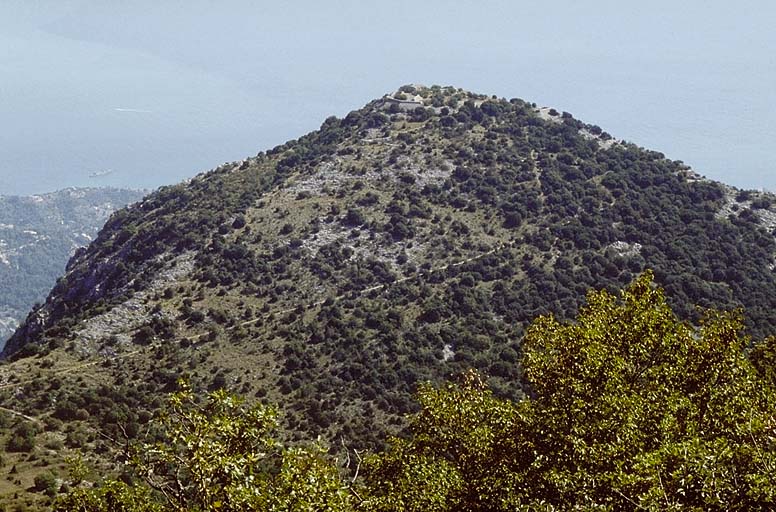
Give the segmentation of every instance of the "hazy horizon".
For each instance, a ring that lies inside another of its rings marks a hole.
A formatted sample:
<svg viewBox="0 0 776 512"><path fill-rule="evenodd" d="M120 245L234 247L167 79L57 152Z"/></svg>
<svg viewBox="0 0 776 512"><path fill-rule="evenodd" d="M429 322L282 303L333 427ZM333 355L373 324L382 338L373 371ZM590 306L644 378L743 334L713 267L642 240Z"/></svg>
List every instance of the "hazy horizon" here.
<svg viewBox="0 0 776 512"><path fill-rule="evenodd" d="M771 149L776 122L776 35L776 5L762 1L720 5L694 0L677 5L663 1L642 5L600 1L582 4L568 1L533 3L494 1L365 3L356 1L275 3L238 1L134 2L128 5L71 0L67 1L11 1L0 4L0 114L5 122L0 130L0 194L43 193L70 186L110 186L148 188L178 182L226 161L238 160L314 130L330 115L340 116L406 83L452 85L481 93L518 98L567 111L586 122L597 124L613 135L682 160L707 177L741 187L776 190L776 155Z"/></svg>

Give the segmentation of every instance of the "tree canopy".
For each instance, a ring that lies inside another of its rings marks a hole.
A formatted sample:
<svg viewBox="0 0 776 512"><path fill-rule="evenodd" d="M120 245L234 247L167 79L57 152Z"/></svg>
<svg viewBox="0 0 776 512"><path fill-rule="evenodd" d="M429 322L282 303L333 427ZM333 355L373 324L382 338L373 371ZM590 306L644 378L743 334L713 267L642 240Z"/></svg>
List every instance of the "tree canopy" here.
<svg viewBox="0 0 776 512"><path fill-rule="evenodd" d="M776 504L776 409L772 375L763 370L773 351L771 342L750 352L740 312L707 311L698 327L679 320L647 271L618 295L603 291L589 292L586 305L574 321L562 322L549 315L534 320L523 341L523 365L529 397L517 402L496 397L473 371L442 387L420 386L420 411L411 417L408 436L390 440L388 449L368 457L353 483L320 448L281 448L269 435L275 421L271 408L249 408L223 392L212 393L203 407L196 406L190 391L174 395L161 423L166 433L161 443L143 449L144 456L131 460L147 484L135 487L112 482L92 490L77 488L58 502L58 510L359 510L382 511L616 510L771 510ZM137 509L138 495L149 507Z"/></svg>
<svg viewBox="0 0 776 512"><path fill-rule="evenodd" d="M112 480L95 490L80 486L56 502L55 510L66 511L112 512L119 511L237 511L260 510L282 511L301 510L337 511L348 509L349 495L337 469L318 445L291 448L281 446L273 434L277 426L275 409L263 405L248 406L239 398L220 390L212 392L202 404L190 390L185 388L170 397L166 410L158 420L158 441L136 445L130 448L127 461L143 483L134 485Z"/></svg>

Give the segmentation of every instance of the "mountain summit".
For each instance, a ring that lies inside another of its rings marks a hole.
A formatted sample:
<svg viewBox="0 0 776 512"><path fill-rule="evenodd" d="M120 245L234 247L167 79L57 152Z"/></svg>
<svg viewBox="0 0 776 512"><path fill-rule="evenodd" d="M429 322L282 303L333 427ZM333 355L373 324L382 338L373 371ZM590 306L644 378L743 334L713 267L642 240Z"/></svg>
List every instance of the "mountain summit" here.
<svg viewBox="0 0 776 512"><path fill-rule="evenodd" d="M88 416L108 429L141 424L161 391L173 389L181 376L200 389L226 387L283 405L287 425L297 432L315 432L362 445L379 442L381 429L398 429L398 415L414 408L411 396L419 381L438 380L472 367L479 369L501 396L521 395L519 357L524 326L539 314L573 317L590 288L619 289L649 267L682 317L694 321L700 314L694 307L745 308L752 336L776 332L776 303L774 267L776 212L770 195L739 190L703 178L682 163L611 137L599 127L518 99L500 99L448 87L405 86L341 118L327 118L319 130L258 155L221 166L177 186L164 187L135 204L113 214L94 242L76 253L44 304L33 310L2 352L24 371L61 372L54 405L9 395L4 402L18 408L81 408L100 398ZM74 366L85 385L68 384Z"/></svg>

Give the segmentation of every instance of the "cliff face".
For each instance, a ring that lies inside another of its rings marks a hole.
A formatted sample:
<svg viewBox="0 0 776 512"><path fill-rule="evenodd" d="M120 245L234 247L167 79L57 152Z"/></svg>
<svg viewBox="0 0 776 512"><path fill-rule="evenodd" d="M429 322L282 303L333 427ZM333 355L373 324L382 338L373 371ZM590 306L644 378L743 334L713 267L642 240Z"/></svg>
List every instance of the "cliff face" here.
<svg viewBox="0 0 776 512"><path fill-rule="evenodd" d="M41 195L20 197L14 196L0 196L0 291L0 348L34 304L43 301L58 277L64 273L65 264L77 248L85 246L95 238L99 230L112 212L142 197L142 191L91 188L87 189L68 189Z"/></svg>
<svg viewBox="0 0 776 512"><path fill-rule="evenodd" d="M396 417L412 407L411 395L420 381L440 379L473 366L483 371L499 394L520 395L520 342L525 325L539 314L574 315L589 288L619 288L650 267L683 318L697 319L695 304L725 308L744 306L752 333L757 337L776 331L775 244L769 221L776 212L768 195L739 191L704 179L679 162L667 160L662 154L617 141L597 127L523 101L498 99L450 88L405 87L388 98L376 100L342 119L328 118L319 130L259 155L199 175L186 183L164 188L113 214L94 241L71 259L65 275L11 339L3 355L23 362L36 353L102 362L98 381L140 396L128 411L153 401L182 375L202 389L224 386L284 405L290 428L369 443L380 437L381 428L396 428Z"/></svg>

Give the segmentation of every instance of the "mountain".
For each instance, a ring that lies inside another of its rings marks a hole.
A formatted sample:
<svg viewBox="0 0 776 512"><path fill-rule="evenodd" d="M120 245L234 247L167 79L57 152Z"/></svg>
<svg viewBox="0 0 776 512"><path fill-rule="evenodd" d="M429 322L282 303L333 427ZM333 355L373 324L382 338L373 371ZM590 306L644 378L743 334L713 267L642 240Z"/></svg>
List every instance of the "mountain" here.
<svg viewBox="0 0 776 512"><path fill-rule="evenodd" d="M31 196L0 196L0 302L0 348L15 329L35 303L43 301L58 277L63 274L66 263L76 249L90 243L109 216L115 210L141 198L143 193L138 191L102 188L71 188L51 193Z"/></svg>
<svg viewBox="0 0 776 512"><path fill-rule="evenodd" d="M226 388L282 407L284 425L295 438L316 435L354 447L380 446L384 433L402 430L401 415L417 407L412 397L420 381L438 382L472 367L480 370L500 397L522 396L521 341L525 326L540 314L572 319L590 288L617 290L650 268L678 314L692 322L702 315L695 307L744 308L749 332L756 340L776 331L775 254L776 207L770 194L741 190L705 179L683 163L612 137L597 126L518 99L500 99L448 87L406 86L341 118L329 117L317 131L258 155L221 166L176 186L164 187L112 215L91 245L76 252L44 303L32 311L7 344L0 373L0 405L44 422L65 449L82 448L98 467L116 439L136 436L180 377L188 380L195 390ZM27 483L38 466L15 458L28 471Z"/></svg>

